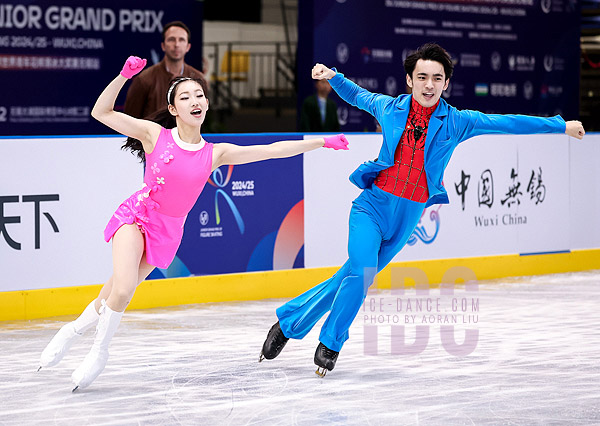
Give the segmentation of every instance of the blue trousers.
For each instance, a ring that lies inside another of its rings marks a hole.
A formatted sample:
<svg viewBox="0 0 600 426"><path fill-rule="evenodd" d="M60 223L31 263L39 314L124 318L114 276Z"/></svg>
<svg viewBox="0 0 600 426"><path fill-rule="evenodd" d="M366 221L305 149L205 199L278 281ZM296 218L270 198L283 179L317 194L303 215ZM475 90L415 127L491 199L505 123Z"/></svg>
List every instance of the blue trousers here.
<svg viewBox="0 0 600 426"><path fill-rule="evenodd" d="M283 334L289 338L302 339L326 312L331 311L322 328L319 339L328 348L339 352L349 335L348 330L358 312L377 273L385 267L407 242L418 223L426 204L420 203L392 195L373 185L362 192L353 202L349 222L348 260L332 277L278 308L276 312Z"/></svg>

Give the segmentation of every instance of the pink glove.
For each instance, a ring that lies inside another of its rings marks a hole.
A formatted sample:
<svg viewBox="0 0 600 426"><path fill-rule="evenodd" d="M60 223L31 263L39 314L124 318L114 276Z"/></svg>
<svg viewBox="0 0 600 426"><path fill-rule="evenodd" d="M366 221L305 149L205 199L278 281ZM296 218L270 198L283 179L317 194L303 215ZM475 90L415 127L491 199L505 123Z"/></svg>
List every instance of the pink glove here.
<svg viewBox="0 0 600 426"><path fill-rule="evenodd" d="M140 72L145 66L148 60L134 56L130 56L126 61L120 73L125 78L129 79Z"/></svg>
<svg viewBox="0 0 600 426"><path fill-rule="evenodd" d="M337 135L324 138L325 142L324 147L327 148L332 148L336 150L342 149L343 150L349 150L348 145L348 141L343 133Z"/></svg>

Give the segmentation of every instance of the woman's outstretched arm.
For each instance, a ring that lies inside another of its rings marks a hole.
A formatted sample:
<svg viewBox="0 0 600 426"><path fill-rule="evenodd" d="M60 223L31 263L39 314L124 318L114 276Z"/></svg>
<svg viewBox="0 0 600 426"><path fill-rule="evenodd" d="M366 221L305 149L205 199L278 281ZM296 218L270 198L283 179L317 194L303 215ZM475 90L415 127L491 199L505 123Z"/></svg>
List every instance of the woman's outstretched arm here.
<svg viewBox="0 0 600 426"><path fill-rule="evenodd" d="M269 159L290 157L322 147L346 150L348 149L348 142L344 134L340 134L335 136L303 140L281 141L266 145L239 146L234 144L224 143L215 144L213 154L213 170L223 165L233 165L250 163Z"/></svg>

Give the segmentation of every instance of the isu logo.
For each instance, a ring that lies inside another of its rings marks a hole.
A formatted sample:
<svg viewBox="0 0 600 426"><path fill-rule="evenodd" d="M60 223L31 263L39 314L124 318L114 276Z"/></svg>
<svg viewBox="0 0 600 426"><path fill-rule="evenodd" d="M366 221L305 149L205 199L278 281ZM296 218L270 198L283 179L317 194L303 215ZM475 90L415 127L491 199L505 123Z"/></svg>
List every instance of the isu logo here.
<svg viewBox="0 0 600 426"><path fill-rule="evenodd" d="M550 13L552 5L552 0L541 0L540 4L541 6L542 11L547 14Z"/></svg>
<svg viewBox="0 0 600 426"><path fill-rule="evenodd" d="M391 76L386 79L385 85L386 89L386 94L390 95L391 96L395 96L397 92L397 82L395 78L396 77Z"/></svg>
<svg viewBox="0 0 600 426"><path fill-rule="evenodd" d="M209 220L209 216L208 212L204 211L202 211L199 217L200 224L203 226L207 225Z"/></svg>
<svg viewBox="0 0 600 426"><path fill-rule="evenodd" d="M544 66L544 70L547 72L551 72L553 69L553 67L554 59L552 55L545 55L544 58L543 62Z"/></svg>
<svg viewBox="0 0 600 426"><path fill-rule="evenodd" d="M336 52L336 56L338 60L341 64L345 64L348 61L349 57L349 50L348 46L344 43L340 43L337 47Z"/></svg>
<svg viewBox="0 0 600 426"><path fill-rule="evenodd" d="M501 67L502 60L501 55L497 52L493 52L492 56L491 57L491 66L494 71L499 71Z"/></svg>

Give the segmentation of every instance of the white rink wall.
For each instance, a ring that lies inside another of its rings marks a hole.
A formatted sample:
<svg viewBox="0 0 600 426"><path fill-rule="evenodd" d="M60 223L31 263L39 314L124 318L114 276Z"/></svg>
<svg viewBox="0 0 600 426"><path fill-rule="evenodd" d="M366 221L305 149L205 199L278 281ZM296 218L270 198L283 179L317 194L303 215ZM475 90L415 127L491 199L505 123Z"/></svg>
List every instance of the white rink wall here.
<svg viewBox="0 0 600 426"><path fill-rule="evenodd" d="M570 198L571 248L578 249L596 248L600 246L600 134L591 134L585 136L584 140L571 143L569 147L570 175Z"/></svg>

